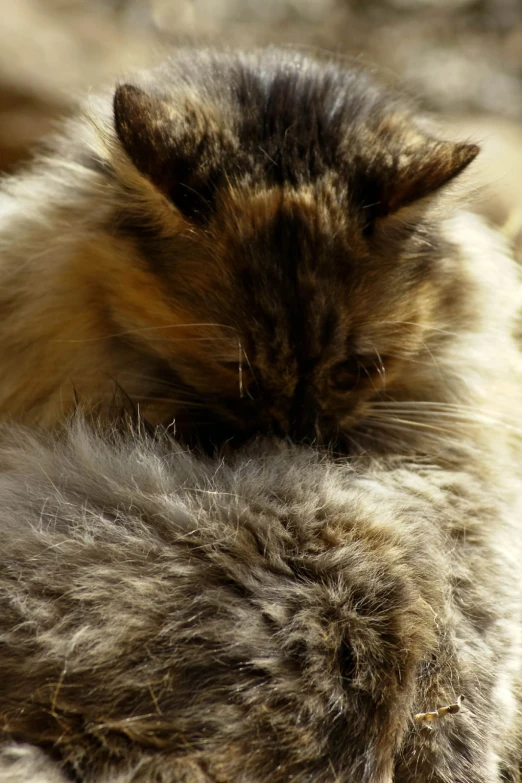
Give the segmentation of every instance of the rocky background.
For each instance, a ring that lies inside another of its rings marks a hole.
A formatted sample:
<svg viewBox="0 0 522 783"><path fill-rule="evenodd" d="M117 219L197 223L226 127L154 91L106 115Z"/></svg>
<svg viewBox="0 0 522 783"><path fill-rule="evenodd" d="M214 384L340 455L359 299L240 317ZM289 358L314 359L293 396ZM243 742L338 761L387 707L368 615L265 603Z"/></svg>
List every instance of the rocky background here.
<svg viewBox="0 0 522 783"><path fill-rule="evenodd" d="M309 48L331 49L377 65L385 79L401 83L425 108L446 114L465 136L470 126L487 139L490 159L501 160L522 205L522 146L518 122L522 123L522 0L0 0L3 6L0 21L0 169L10 170L27 157L36 139L49 132L58 117L72 110L77 95L121 74L128 67L147 63L171 43L202 41L238 44L248 47L273 42ZM500 128L504 139L501 145L492 138ZM519 167L513 176L513 158L518 156Z"/></svg>

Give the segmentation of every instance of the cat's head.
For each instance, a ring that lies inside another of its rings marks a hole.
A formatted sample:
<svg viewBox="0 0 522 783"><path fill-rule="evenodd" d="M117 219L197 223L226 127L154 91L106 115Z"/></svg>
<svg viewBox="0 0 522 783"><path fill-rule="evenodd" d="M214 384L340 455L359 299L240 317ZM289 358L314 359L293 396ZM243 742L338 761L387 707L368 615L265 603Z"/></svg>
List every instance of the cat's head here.
<svg viewBox="0 0 522 783"><path fill-rule="evenodd" d="M437 326L441 308L456 294L450 259L431 207L439 192L475 159L477 146L444 142L426 135L397 98L377 87L365 73L334 61L320 62L300 54L271 51L255 54L183 53L142 86L121 85L113 98L117 142L137 176L124 186L129 197L116 229L139 254L141 270L134 289L122 282L119 320L168 363L174 415L180 425L229 434L264 432L328 441L361 420L368 402L404 386L413 361L424 351L427 331Z"/></svg>

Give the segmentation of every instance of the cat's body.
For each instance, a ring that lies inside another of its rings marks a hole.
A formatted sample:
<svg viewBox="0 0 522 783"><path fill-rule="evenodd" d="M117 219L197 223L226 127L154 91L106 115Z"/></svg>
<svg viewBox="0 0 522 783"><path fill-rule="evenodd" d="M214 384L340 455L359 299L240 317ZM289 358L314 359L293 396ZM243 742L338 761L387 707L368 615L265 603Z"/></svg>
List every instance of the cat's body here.
<svg viewBox="0 0 522 783"><path fill-rule="evenodd" d="M0 716L8 745L0 759L1 783L55 783L60 769L82 783L288 783L429 783L493 783L520 780L517 691L520 675L520 510L505 487L488 486L471 470L371 459L336 464L311 452L263 445L226 463L203 462L165 442L103 440L74 425L65 444L53 444L16 430L5 440L0 457L0 599ZM414 717L454 702L462 695L466 699L459 713L424 722ZM463 466L471 463L465 446L455 456ZM57 768L37 754L38 745L58 762Z"/></svg>

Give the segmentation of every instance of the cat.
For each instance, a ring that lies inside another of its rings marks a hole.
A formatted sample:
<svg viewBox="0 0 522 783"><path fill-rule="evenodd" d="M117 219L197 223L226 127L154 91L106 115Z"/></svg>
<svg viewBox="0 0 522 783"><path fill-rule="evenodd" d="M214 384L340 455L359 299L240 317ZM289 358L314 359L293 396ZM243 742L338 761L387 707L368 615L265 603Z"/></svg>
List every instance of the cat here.
<svg viewBox="0 0 522 783"><path fill-rule="evenodd" d="M503 783L519 781L520 733L517 693L521 676L520 490L491 484L471 472L393 457L333 460L327 454L275 440L253 444L223 460L198 458L167 437L94 433L78 420L58 440L26 430L4 428L0 458L0 783L353 783Z"/></svg>
<svg viewBox="0 0 522 783"><path fill-rule="evenodd" d="M501 783L519 781L520 731L517 722L520 664L521 444L520 273L503 238L457 206L449 187L478 153L475 144L439 142L401 100L343 61L275 50L249 53L179 50L165 66L93 102L86 118L70 122L52 154L4 184L0 203L2 416L36 430L4 429L0 437L1 635L0 702L5 738L0 781L42 783L70 778L84 782L357 783ZM174 424L178 441L203 442L208 453L231 441L239 451L200 459L157 432L118 437L122 399L152 426ZM110 426L100 436L67 422L77 408ZM277 439L244 446L255 434Z"/></svg>
<svg viewBox="0 0 522 783"><path fill-rule="evenodd" d="M342 59L274 49L249 52L179 49L166 64L91 102L82 117L71 120L50 150L25 171L3 182L0 199L0 348L2 359L0 417L55 428L77 407L111 422L127 404L154 425L174 423L179 437L216 446L262 433L354 450L383 437L388 451L395 439L403 450L400 419L409 417L411 401L434 403L451 416L464 405L499 408L497 378L508 383L514 355L506 336L515 305L502 302L519 290L509 251L476 219L457 209L448 187L478 155L476 144L443 142L429 133L406 101Z"/></svg>

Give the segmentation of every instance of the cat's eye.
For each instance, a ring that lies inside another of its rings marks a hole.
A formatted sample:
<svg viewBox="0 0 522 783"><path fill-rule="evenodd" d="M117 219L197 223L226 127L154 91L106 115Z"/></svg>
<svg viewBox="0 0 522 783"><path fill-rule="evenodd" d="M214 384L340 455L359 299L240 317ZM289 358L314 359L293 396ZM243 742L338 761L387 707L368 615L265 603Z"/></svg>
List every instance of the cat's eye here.
<svg viewBox="0 0 522 783"><path fill-rule="evenodd" d="M330 376L330 385L334 390L343 392L354 389L361 383L365 381L370 380L376 375L380 375L384 373L384 368L376 355L356 355L347 360L336 365L332 368Z"/></svg>

